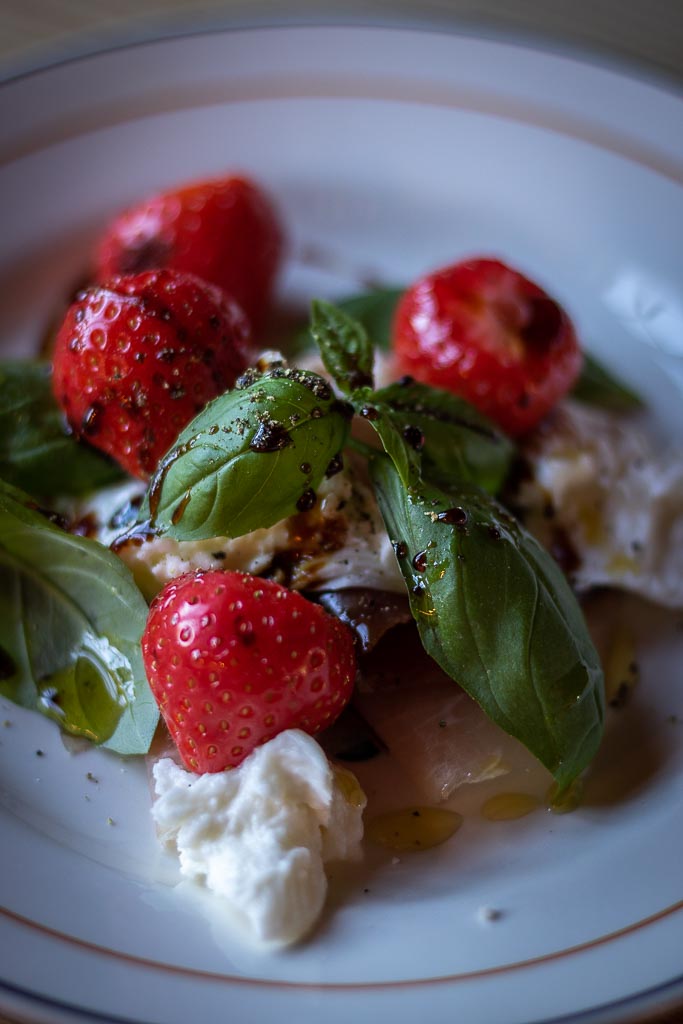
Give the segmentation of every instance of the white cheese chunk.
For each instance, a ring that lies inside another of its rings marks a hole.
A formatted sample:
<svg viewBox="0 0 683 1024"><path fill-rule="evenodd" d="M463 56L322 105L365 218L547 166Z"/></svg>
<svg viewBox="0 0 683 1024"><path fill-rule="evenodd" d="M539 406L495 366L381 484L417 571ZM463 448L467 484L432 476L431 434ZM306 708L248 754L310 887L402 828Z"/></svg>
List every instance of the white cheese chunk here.
<svg viewBox="0 0 683 1024"><path fill-rule="evenodd" d="M154 765L156 798L152 811L161 839L177 847L182 875L205 885L226 901L250 938L260 944L283 946L297 941L309 931L322 910L328 886L323 864L333 860L351 860L359 858L365 796L349 771L332 768L316 741L300 730L287 730L257 749L238 768L214 774L192 775L167 757Z"/></svg>
<svg viewBox="0 0 683 1024"><path fill-rule="evenodd" d="M552 548L559 527L579 561L571 576L579 591L602 585L620 587L669 607L683 607L683 454L679 451L656 451L648 438L627 418L568 402L559 409L551 425L536 434L525 453L530 463L533 479L525 481L516 500L523 506L526 522L541 542Z"/></svg>

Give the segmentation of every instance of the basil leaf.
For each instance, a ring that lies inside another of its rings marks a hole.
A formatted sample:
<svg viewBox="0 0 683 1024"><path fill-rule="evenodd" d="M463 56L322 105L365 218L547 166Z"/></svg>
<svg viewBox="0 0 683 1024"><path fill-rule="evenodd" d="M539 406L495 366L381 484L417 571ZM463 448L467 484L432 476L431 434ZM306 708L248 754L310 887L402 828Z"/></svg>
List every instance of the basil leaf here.
<svg viewBox="0 0 683 1024"><path fill-rule="evenodd" d="M446 490L458 482L471 482L494 494L499 491L508 473L514 453L513 444L494 424L463 399L448 392L415 382L408 378L379 390L366 399L380 415L371 421L393 460L406 487L415 485L415 452L419 453L422 478ZM401 443L407 451L396 455L397 446Z"/></svg>
<svg viewBox="0 0 683 1024"><path fill-rule="evenodd" d="M420 445L410 442L410 434L404 434L405 421L401 418L400 414L396 415L390 406L377 400L379 394L368 387L354 393L352 403L356 412L370 424L378 436L386 453L391 459L405 488L410 488L417 485L421 478L422 464L420 453Z"/></svg>
<svg viewBox="0 0 683 1024"><path fill-rule="evenodd" d="M593 758L601 740L604 712L603 680L600 665L575 598L557 564L495 500L467 483L447 492L425 484L415 493L407 492L390 460L379 456L370 466L381 510L409 590L411 606L426 652L480 704L489 717L506 731L521 741L553 774L561 790L570 784Z"/></svg>
<svg viewBox="0 0 683 1024"><path fill-rule="evenodd" d="M373 347L363 326L343 311L324 301L317 300L312 303L310 332L320 351L324 366L341 391L347 396L359 388L372 387L373 381Z"/></svg>
<svg viewBox="0 0 683 1024"><path fill-rule="evenodd" d="M594 405L617 412L633 412L643 408L644 404L641 398L627 386L621 382L594 357L588 353L584 353L584 361L581 373L571 392L573 397L587 404Z"/></svg>
<svg viewBox="0 0 683 1024"><path fill-rule="evenodd" d="M349 410L335 398L328 383L311 372L278 368L260 376L253 371L244 378L241 389L230 391L211 402L181 433L175 445L163 458L151 482L133 534L149 529L185 541L217 536L237 537L256 529L267 527L311 504L328 465L343 449L348 433Z"/></svg>
<svg viewBox="0 0 683 1024"><path fill-rule="evenodd" d="M362 324L373 344L382 349L389 349L391 345L393 320L398 302L405 289L396 287L378 289L348 297L336 303L337 307L349 316Z"/></svg>
<svg viewBox="0 0 683 1024"><path fill-rule="evenodd" d="M140 640L147 616L147 607L128 570L118 558L98 543L67 534L39 513L26 496L0 482L0 692L14 702L39 711L58 722L65 731L86 737L120 754L141 754L147 752L158 721L158 709L147 684L141 659Z"/></svg>
<svg viewBox="0 0 683 1024"><path fill-rule="evenodd" d="M50 496L54 494L79 496L123 478L122 470L93 448L78 441L69 431L50 387L50 367L46 364L31 362L0 362L0 477L31 493Z"/></svg>
<svg viewBox="0 0 683 1024"><path fill-rule="evenodd" d="M336 308L361 324L373 345L384 350L391 349L393 319L397 304L405 289L396 287L374 289L368 292L360 293L335 301ZM295 334L285 346L288 355L296 355L309 350L313 341L312 335L307 322L298 326Z"/></svg>

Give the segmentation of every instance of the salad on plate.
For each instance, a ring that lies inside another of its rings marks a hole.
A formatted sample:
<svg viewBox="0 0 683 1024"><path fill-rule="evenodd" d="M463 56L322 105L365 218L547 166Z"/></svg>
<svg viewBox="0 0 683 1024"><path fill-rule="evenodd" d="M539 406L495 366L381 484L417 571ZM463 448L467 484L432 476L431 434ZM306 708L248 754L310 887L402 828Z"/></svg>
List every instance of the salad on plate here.
<svg viewBox="0 0 683 1024"><path fill-rule="evenodd" d="M56 721L70 743L93 742L123 757L148 756L152 814L160 840L177 852L182 875L208 887L247 939L273 948L308 935L325 903L328 864L360 858L367 843L401 855L449 841L463 820L457 804L462 787L497 781L480 812L494 820L517 817L543 805L561 813L580 804L582 781L602 741L607 706L624 702L637 677L636 651L624 626L604 637L581 606L597 588L623 588L669 608L683 608L683 465L655 449L636 421L640 399L583 351L570 315L539 285L499 258L476 256L429 273L406 287L378 288L337 303L314 300L308 322L285 336L271 301L286 248L285 231L270 199L248 178L232 176L183 186L146 200L112 221L93 255L90 283L73 297L41 359L0 363L0 694ZM544 796L513 786L515 764L541 772ZM405 801L382 806L380 775Z"/></svg>

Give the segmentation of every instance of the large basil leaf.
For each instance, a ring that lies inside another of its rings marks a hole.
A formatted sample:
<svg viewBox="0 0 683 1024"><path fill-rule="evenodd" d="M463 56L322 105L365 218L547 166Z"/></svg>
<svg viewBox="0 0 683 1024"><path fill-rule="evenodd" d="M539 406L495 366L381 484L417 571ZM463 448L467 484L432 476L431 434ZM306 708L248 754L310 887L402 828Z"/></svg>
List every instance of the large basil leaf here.
<svg viewBox="0 0 683 1024"><path fill-rule="evenodd" d="M277 369L263 375L251 374L240 389L228 392L213 401L182 431L175 445L162 460L153 477L134 532L150 530L182 540L204 539L214 536L236 537L271 525L301 509L310 508L326 469L343 448L348 434L349 412L334 396L328 383L317 375L299 370Z"/></svg>
<svg viewBox="0 0 683 1024"><path fill-rule="evenodd" d="M588 353L584 353L584 362L580 376L572 389L572 396L582 402L601 407L617 412L633 412L643 408L643 402L638 395L612 375L596 358Z"/></svg>
<svg viewBox="0 0 683 1024"><path fill-rule="evenodd" d="M515 449L509 439L483 415L463 399L448 392L415 382L408 378L379 390L367 398L367 403L378 412L371 421L398 468L405 486L414 484L414 457L406 450L397 458L395 454L401 438L405 447L419 453L422 478L448 490L455 482L471 482L494 494L501 488L509 470ZM410 479L405 475L404 466L411 469Z"/></svg>
<svg viewBox="0 0 683 1024"><path fill-rule="evenodd" d="M602 672L577 602L557 564L495 500L467 483L447 492L425 484L413 493L407 492L389 458L379 457L372 461L371 471L380 507L408 586L411 606L425 649L482 707L491 719L522 742L552 773L562 790L586 767L598 748L602 734L604 707Z"/></svg>
<svg viewBox="0 0 683 1024"><path fill-rule="evenodd" d="M316 300L312 304L310 332L320 351L324 366L341 391L347 396L359 388L372 387L373 381L373 347L363 325L338 308L326 302Z"/></svg>
<svg viewBox="0 0 683 1024"><path fill-rule="evenodd" d="M147 606L125 565L99 543L65 533L32 506L29 498L0 483L0 693L25 707L36 709L57 721L66 731L86 737L120 754L139 754L147 752L158 721L158 708L149 690L141 659L140 640L147 616Z"/></svg>
<svg viewBox="0 0 683 1024"><path fill-rule="evenodd" d="M122 470L94 449L78 441L69 433L50 386L50 369L47 364L24 361L0 363L0 477L29 492L43 496L57 495L81 495L121 479L123 475Z"/></svg>

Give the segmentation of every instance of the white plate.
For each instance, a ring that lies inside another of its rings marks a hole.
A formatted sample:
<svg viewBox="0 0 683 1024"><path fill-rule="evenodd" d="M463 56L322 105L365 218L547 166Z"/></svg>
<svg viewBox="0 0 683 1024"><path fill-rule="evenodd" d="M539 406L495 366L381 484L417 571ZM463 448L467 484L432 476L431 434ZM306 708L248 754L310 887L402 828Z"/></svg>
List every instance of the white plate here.
<svg viewBox="0 0 683 1024"><path fill-rule="evenodd" d="M683 100L659 88L581 63L512 45L396 28L295 28L223 31L122 49L28 75L0 88L2 235L0 239L0 333L10 350L30 350L83 268L90 243L110 213L153 189L238 167L254 175L274 194L288 225L293 253L281 288L290 297L338 294L364 276L399 282L465 253L499 253L547 284L574 314L585 340L650 398L658 428L680 439L683 321L680 251L683 216ZM579 812L561 817L539 814L497 825L471 814L452 844L349 877L310 943L278 956L260 956L239 947L205 911L173 888L174 870L152 835L145 768L95 751L69 756L50 723L5 704L0 715L12 724L0 730L0 949L0 1009L30 1021L130 1020L165 1024L238 1015L244 1021L292 1017L302 1024L363 1020L532 1022L577 1014L582 1020L619 1020L683 997L683 704L681 635L672 619L649 610L638 613L643 683L598 763L599 784ZM499 920L485 925L478 914L483 905L503 910Z"/></svg>

